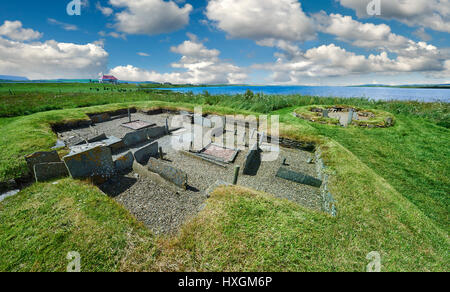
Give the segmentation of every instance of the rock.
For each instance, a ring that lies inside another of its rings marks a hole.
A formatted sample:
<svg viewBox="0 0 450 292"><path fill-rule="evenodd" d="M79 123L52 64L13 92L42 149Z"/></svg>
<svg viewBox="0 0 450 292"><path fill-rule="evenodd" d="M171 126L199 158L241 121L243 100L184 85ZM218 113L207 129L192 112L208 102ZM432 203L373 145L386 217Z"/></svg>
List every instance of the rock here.
<svg viewBox="0 0 450 292"><path fill-rule="evenodd" d="M43 182L54 179L69 176L69 173L64 163L65 162L52 162L48 163L44 163L34 165L34 170L36 182Z"/></svg>
<svg viewBox="0 0 450 292"><path fill-rule="evenodd" d="M137 144L144 142L148 140L147 131L147 129L144 129L133 132L127 133L122 139L126 147L130 147Z"/></svg>
<svg viewBox="0 0 450 292"><path fill-rule="evenodd" d="M57 152L56 151L52 151L50 152L36 152L30 155L25 156L25 159L29 169L33 176L35 175L34 170L34 166L37 164L44 163L57 162L61 162L61 160Z"/></svg>
<svg viewBox="0 0 450 292"><path fill-rule="evenodd" d="M111 151L108 147L100 146L89 150L71 155L65 156L63 160L67 167L71 176L74 178L85 178L99 176L104 177L108 177L114 175L114 164L112 158Z"/></svg>
<svg viewBox="0 0 450 292"><path fill-rule="evenodd" d="M117 158L114 162L115 170L119 173L128 171L132 169L133 168L134 158L132 152L128 152L128 153Z"/></svg>
<svg viewBox="0 0 450 292"><path fill-rule="evenodd" d="M256 143L247 154L244 166L243 173L245 175L250 175L255 176L257 173L261 164L261 151L257 143Z"/></svg>
<svg viewBox="0 0 450 292"><path fill-rule="evenodd" d="M157 157L159 148L158 147L158 142L155 142L143 147L139 149L134 152L134 157L138 163L142 165L146 165L150 157Z"/></svg>
<svg viewBox="0 0 450 292"><path fill-rule="evenodd" d="M277 173L276 176L280 178L284 179L298 183L308 185L315 187L319 187L322 185L322 181L313 177L297 172L281 167Z"/></svg>
<svg viewBox="0 0 450 292"><path fill-rule="evenodd" d="M148 165L148 169L152 172L156 173L168 181L183 189L187 189L187 174L180 170L171 166L166 163L154 158L150 158Z"/></svg>

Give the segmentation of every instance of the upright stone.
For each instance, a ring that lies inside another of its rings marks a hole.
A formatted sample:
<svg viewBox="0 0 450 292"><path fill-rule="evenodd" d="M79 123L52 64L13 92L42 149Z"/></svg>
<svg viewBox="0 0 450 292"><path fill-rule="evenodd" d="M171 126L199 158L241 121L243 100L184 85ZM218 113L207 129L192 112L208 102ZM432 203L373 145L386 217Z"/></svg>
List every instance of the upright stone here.
<svg viewBox="0 0 450 292"><path fill-rule="evenodd" d="M103 177L108 177L114 174L114 162L113 162L110 148L102 146L100 146L89 150L71 155L65 156L63 160L67 167L71 176L74 178Z"/></svg>
<svg viewBox="0 0 450 292"><path fill-rule="evenodd" d="M258 143L256 143L251 149L247 155L246 158L244 166L243 173L245 175L256 175L258 171L261 164L261 151L258 145Z"/></svg>
<svg viewBox="0 0 450 292"><path fill-rule="evenodd" d="M144 129L128 133L124 136L123 141L125 145L125 146L130 147L137 144L144 142L148 140L148 134L147 129Z"/></svg>
<svg viewBox="0 0 450 292"><path fill-rule="evenodd" d="M34 169L35 177L36 182L44 182L50 180L69 176L69 173L64 163L65 162L52 162L48 163L42 163L34 165Z"/></svg>
<svg viewBox="0 0 450 292"><path fill-rule="evenodd" d="M158 150L159 152L158 142L154 142L137 150L134 154L134 156L137 162L142 165L146 165L151 157L157 157L159 154Z"/></svg>
<svg viewBox="0 0 450 292"><path fill-rule="evenodd" d="M35 175L34 168L35 164L46 163L57 162L61 162L61 160L57 152L56 151L53 151L49 152L36 152L30 155L25 156L25 159L29 169L33 176Z"/></svg>
<svg viewBox="0 0 450 292"><path fill-rule="evenodd" d="M120 173L123 172L133 169L134 157L131 151L117 158L114 162L115 170Z"/></svg>
<svg viewBox="0 0 450 292"><path fill-rule="evenodd" d="M173 167L166 163L160 160L154 158L150 158L148 165L148 169L152 172L156 173L168 181L184 189L188 188L187 187L187 175L185 172Z"/></svg>
<svg viewBox="0 0 450 292"><path fill-rule="evenodd" d="M324 109L323 112L323 118L329 118L329 113L327 109Z"/></svg>

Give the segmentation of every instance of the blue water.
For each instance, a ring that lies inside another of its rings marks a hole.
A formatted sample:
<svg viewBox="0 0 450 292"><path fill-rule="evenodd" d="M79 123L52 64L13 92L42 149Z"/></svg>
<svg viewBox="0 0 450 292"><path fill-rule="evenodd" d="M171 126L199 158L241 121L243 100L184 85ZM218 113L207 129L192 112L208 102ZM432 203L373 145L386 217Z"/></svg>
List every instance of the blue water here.
<svg viewBox="0 0 450 292"><path fill-rule="evenodd" d="M450 89L425 89L401 88L379 87L338 87L316 86L224 86L222 87L203 87L181 88L164 88L164 90L168 90L185 93L192 92L195 94L202 94L205 90L213 95L226 94L230 95L239 94L243 94L249 89L255 93L260 93L278 95L300 94L301 95L327 97L341 97L345 98L358 97L362 97L374 100L410 100L426 102L433 102L438 101L450 103Z"/></svg>

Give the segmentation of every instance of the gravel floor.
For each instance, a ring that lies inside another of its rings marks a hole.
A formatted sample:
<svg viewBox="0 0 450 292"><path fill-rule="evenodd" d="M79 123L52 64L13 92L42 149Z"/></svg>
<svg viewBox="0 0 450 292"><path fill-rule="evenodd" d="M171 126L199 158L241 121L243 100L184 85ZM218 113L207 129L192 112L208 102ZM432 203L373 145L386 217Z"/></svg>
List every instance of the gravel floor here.
<svg viewBox="0 0 450 292"><path fill-rule="evenodd" d="M131 173L123 176L117 176L101 186L100 189L121 204L156 234L164 234L176 232L182 224L194 216L205 207L206 196L203 192L177 189L171 185L158 182L146 177L141 177L135 173Z"/></svg>

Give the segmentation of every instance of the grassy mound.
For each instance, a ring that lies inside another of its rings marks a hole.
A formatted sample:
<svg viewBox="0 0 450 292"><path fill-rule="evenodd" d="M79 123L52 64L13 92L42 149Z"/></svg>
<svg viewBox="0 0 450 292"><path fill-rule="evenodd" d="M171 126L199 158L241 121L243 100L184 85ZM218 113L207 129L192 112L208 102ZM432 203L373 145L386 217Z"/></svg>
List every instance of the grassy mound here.
<svg viewBox="0 0 450 292"><path fill-rule="evenodd" d="M326 110L330 110L334 108L338 107L346 109L352 109L356 112L365 114L370 117L368 120L353 120L352 125L363 127L377 127L381 128L390 127L395 124L395 117L391 114L387 112L379 110L371 109L365 109L357 107L345 105L330 106L318 105L308 106L302 107L295 109L294 114L298 117L306 120L312 122L324 124L335 125L339 125L339 120L335 118L327 117L323 117L322 111Z"/></svg>

